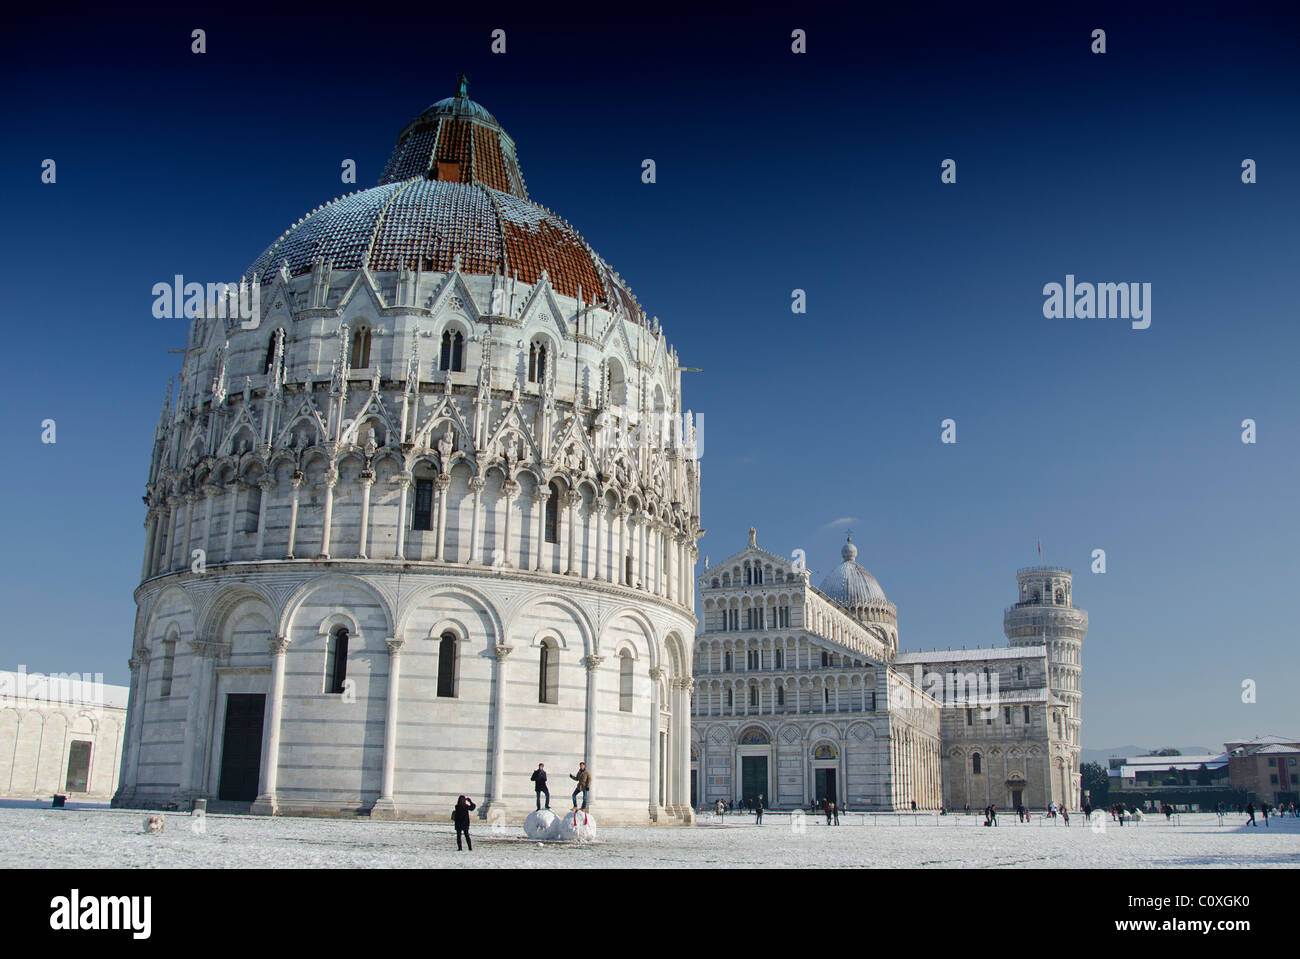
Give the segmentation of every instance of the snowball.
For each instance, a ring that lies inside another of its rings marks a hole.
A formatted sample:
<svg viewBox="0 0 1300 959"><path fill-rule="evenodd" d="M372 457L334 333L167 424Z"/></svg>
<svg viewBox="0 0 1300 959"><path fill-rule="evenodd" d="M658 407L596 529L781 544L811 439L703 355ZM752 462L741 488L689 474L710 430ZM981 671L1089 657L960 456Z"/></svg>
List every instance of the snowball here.
<svg viewBox="0 0 1300 959"><path fill-rule="evenodd" d="M558 818L555 813L548 809L542 809L531 812L527 817L524 823L524 831L526 836L531 839L555 839L558 826Z"/></svg>
<svg viewBox="0 0 1300 959"><path fill-rule="evenodd" d="M589 841L595 838L596 823L594 818L587 813L580 810L574 810L563 815L559 820L556 838L567 841Z"/></svg>

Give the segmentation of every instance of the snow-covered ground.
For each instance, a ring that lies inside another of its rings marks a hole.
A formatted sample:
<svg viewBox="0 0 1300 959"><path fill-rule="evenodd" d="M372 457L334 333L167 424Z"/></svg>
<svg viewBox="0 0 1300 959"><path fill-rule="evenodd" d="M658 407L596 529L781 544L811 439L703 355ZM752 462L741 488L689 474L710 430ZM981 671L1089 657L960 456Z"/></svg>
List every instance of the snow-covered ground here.
<svg viewBox="0 0 1300 959"><path fill-rule="evenodd" d="M163 835L141 832L146 813L82 804L57 811L43 802L0 801L0 868L191 867L350 867L417 868L456 866L509 868L600 867L1062 867L1300 867L1300 820L1271 818L1269 827L1247 828L1241 815L1228 815L1221 827L1215 814L1183 815L1170 822L1152 817L1137 825L1107 822L1096 831L1074 816L1069 827L1041 819L1025 826L1003 816L997 829L985 828L975 816L845 814L838 829L810 816L800 824L787 814L766 814L763 827L753 825L751 816L729 815L720 825L705 814L696 828L648 827L599 828L596 841L588 844L538 843L525 839L520 825L498 829L476 820L472 828L474 852L457 853L451 824L386 822L210 815L197 820L188 814L166 813Z"/></svg>

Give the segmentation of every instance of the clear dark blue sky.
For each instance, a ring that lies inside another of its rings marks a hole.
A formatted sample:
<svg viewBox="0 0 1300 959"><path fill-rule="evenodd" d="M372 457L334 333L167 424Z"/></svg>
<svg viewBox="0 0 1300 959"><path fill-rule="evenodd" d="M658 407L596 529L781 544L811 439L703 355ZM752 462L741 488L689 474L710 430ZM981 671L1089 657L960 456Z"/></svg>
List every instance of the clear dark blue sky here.
<svg viewBox="0 0 1300 959"><path fill-rule="evenodd" d="M1287 6L1206 9L1180 3L986 12L927 6L925 15L811 7L713 15L652 3L637 24L589 11L565 23L523 13L449 23L432 4L413 12L209 13L168 10L31 14L0 34L3 310L4 578L8 614L0 668L94 671L126 683L151 437L184 323L152 318L150 287L175 275L234 279L290 222L341 193L340 161L356 159L359 186L373 185L401 127L468 72L471 92L514 136L531 196L575 224L661 320L686 365L686 405L704 414L704 551L717 561L743 546L749 524L775 553L805 548L816 582L837 561L846 525L898 610L904 648L998 644L1016 568L1043 559L1075 570L1075 600L1092 615L1084 656L1084 745L1222 743L1226 737L1296 733L1299 416L1296 400L1300 163L1300 29ZM1125 320L1044 319L1042 287L1070 273L1082 280L1152 283L1152 327L1134 332ZM956 419L957 445L940 445L940 420ZM789 52L794 27L808 31L808 55ZM489 53L490 30L507 30L507 54ZM190 54L192 28L207 30L207 55ZM791 289L807 290L808 314L791 314ZM1107 30L1107 54L1090 54L1091 30ZM958 183L940 184L942 159L957 160ZM1107 574L1089 573L1092 549L1106 549ZM1241 161L1258 161L1258 184L1241 184ZM57 420L57 444L40 444L40 422ZM1258 421L1258 444L1239 441L1245 417ZM57 184L40 183L42 159L57 160ZM645 157L657 161L658 183L640 182ZM1240 702L1245 678L1258 682L1258 703Z"/></svg>

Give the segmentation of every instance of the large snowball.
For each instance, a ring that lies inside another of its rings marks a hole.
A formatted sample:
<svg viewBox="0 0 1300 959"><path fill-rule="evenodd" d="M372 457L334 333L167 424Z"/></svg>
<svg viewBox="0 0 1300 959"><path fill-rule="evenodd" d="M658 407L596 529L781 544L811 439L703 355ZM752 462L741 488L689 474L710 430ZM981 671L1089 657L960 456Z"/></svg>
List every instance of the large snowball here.
<svg viewBox="0 0 1300 959"><path fill-rule="evenodd" d="M555 838L558 830L558 818L555 813L548 809L542 809L531 812L527 817L524 823L524 832L529 839L542 840Z"/></svg>
<svg viewBox="0 0 1300 959"><path fill-rule="evenodd" d="M567 841L589 841L595 839L596 825L595 818L580 810L574 810L566 813L559 818L556 838Z"/></svg>

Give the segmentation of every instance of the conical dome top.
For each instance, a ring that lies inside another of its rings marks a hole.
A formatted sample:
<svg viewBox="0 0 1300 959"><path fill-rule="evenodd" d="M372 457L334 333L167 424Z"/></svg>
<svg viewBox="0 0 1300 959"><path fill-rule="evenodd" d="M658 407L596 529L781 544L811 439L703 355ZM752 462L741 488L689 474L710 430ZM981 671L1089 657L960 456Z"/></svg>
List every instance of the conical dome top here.
<svg viewBox="0 0 1300 959"><path fill-rule="evenodd" d="M889 602L882 588L872 574L856 562L858 551L850 537L840 552L844 561L826 576L820 587L821 592L841 606L850 611L870 605L883 604Z"/></svg>

